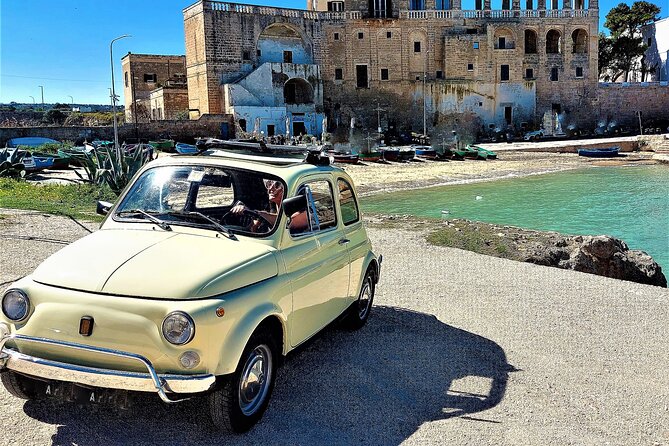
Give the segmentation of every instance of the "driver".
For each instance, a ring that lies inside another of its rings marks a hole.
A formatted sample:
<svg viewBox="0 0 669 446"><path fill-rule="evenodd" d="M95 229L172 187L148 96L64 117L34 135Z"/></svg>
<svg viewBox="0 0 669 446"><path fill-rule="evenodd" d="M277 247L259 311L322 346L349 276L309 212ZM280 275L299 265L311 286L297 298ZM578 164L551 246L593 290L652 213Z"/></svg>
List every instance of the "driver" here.
<svg viewBox="0 0 669 446"><path fill-rule="evenodd" d="M260 218L254 218L249 230L252 232L258 232L263 224L263 218L272 227L274 226L278 217L285 191L283 184L279 181L264 178L263 182L267 191L269 204L269 210L254 210ZM290 228L301 228L307 226L306 213L295 213L291 218ZM250 210L247 206L240 202L231 208L230 213L239 216L246 210Z"/></svg>

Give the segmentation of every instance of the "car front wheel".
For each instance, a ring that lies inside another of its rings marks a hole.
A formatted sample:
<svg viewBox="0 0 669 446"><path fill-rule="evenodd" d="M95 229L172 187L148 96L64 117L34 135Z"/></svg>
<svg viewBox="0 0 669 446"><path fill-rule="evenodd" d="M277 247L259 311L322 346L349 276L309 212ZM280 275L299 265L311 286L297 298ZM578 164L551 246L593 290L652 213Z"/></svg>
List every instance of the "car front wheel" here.
<svg viewBox="0 0 669 446"><path fill-rule="evenodd" d="M349 308L346 320L346 324L348 328L356 330L362 327L366 322L369 317L372 307L375 289L375 285L371 271L368 271L364 277L358 298L354 304Z"/></svg>
<svg viewBox="0 0 669 446"><path fill-rule="evenodd" d="M15 397L28 400L35 399L37 395L35 388L34 390L33 380L24 376L11 371L4 371L0 376L2 383L8 392Z"/></svg>
<svg viewBox="0 0 669 446"><path fill-rule="evenodd" d="M238 366L234 374L224 380L221 387L209 395L210 416L214 425L218 429L240 433L248 431L253 425L259 421L267 407L273 390L278 358L276 344L268 332L259 329L250 339L243 353Z"/></svg>

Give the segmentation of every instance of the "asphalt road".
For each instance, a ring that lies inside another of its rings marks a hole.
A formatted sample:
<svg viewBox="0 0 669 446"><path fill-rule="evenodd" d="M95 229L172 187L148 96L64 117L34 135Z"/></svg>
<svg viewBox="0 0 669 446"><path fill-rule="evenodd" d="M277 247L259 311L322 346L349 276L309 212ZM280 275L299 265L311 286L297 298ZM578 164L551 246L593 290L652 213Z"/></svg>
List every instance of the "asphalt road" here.
<svg viewBox="0 0 669 446"><path fill-rule="evenodd" d="M202 444L249 444L490 445L669 445L669 346L667 341L669 291L665 289L426 245L419 233L375 228L369 233L378 251L384 255L382 276L370 321L362 330L352 333L333 327L290 358L280 371L271 404L261 423L246 435L231 436L211 431L205 409L197 400L167 407L155 397L140 398L129 410L49 402L23 402L0 390L0 445ZM87 234L94 226L36 213L0 210L0 288L6 288L7 282L29 273L41 260L67 242Z"/></svg>

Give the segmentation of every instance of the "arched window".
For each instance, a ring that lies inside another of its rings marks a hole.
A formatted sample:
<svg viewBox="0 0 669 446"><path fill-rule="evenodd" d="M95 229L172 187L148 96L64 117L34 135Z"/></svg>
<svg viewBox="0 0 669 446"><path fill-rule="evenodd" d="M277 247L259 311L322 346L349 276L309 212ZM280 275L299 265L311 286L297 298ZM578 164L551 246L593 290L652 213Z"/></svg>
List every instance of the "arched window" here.
<svg viewBox="0 0 669 446"><path fill-rule="evenodd" d="M559 31L551 29L546 36L546 54L560 54L560 44L561 36Z"/></svg>
<svg viewBox="0 0 669 446"><path fill-rule="evenodd" d="M310 104L314 102L313 96L314 95L312 86L306 80L299 78L295 78L288 80L284 86L284 102L287 104Z"/></svg>
<svg viewBox="0 0 669 446"><path fill-rule="evenodd" d="M537 54L537 35L535 31L528 29L524 30L524 50L525 54Z"/></svg>
<svg viewBox="0 0 669 446"><path fill-rule="evenodd" d="M582 29L577 29L572 32L573 53L582 54L587 52L587 32Z"/></svg>

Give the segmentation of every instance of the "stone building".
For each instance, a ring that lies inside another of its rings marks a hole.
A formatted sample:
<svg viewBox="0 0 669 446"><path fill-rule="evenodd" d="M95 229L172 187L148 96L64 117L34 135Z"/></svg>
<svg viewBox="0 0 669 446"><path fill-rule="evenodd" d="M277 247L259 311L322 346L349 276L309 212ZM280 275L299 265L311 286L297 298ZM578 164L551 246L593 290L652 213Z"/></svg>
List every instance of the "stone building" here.
<svg viewBox="0 0 669 446"><path fill-rule="evenodd" d="M188 108L186 78L186 56L180 56L135 54L129 53L121 58L124 93L124 101L126 117L126 122L132 122L135 118L134 112L137 111L137 118L141 121L152 119L174 119L177 114L187 112Z"/></svg>
<svg viewBox="0 0 669 446"><path fill-rule="evenodd" d="M567 121L589 126L616 111L601 108L610 102L598 86L598 0L515 0L474 0L471 6L463 8L462 0L307 0L307 10L298 10L201 0L183 10L184 18L189 105L192 119L204 114L230 114L244 129L278 132L298 130L317 135L322 129L322 117L327 116L330 130L337 123L348 125L348 119L371 102L394 99L386 111L386 124L398 110L418 113L429 128L438 123L438 116L470 112L478 116L484 128L513 126L517 128L540 125L545 114L566 116ZM657 95L650 89L628 100L640 101ZM615 97L627 100L624 91Z"/></svg>
<svg viewBox="0 0 669 446"><path fill-rule="evenodd" d="M669 18L666 18L647 25L642 28L642 33L644 40L648 47L644 57L644 64L649 70L647 78L640 80L659 81L669 81L669 68L667 64L669 57Z"/></svg>

